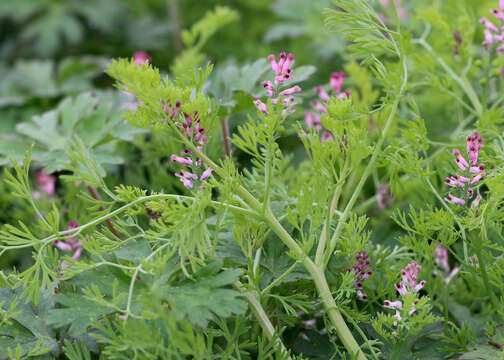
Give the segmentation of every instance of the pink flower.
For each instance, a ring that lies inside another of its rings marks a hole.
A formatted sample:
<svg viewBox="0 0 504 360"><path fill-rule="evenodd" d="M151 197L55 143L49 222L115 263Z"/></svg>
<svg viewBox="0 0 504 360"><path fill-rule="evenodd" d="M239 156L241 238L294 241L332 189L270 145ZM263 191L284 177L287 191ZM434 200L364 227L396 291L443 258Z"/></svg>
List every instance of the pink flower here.
<svg viewBox="0 0 504 360"><path fill-rule="evenodd" d="M479 135L477 131L472 136L468 136L466 142L466 151L469 159L469 163L458 149L453 150L453 154L456 156L455 163L467 176L456 174L456 176L452 176L445 179L445 184L462 191L462 196L471 199L474 194L474 190L468 186L476 184L486 176L485 168L485 164L477 164L479 152L482 148L483 139ZM467 202L465 199L448 194L444 199L446 201L454 204L463 205Z"/></svg>
<svg viewBox="0 0 504 360"><path fill-rule="evenodd" d="M72 260L78 260L82 253L82 243L76 239L74 234L67 234L64 241L60 240L54 241L53 245L59 249L66 252L75 251L72 255ZM67 230L75 229L79 227L78 223L74 221L69 221L68 224ZM70 265L64 261L63 261L61 265L62 269L69 267Z"/></svg>
<svg viewBox="0 0 504 360"><path fill-rule="evenodd" d="M134 52L133 54L133 58L137 66L141 66L144 63L151 63L151 59L146 52L140 51L138 52Z"/></svg>
<svg viewBox="0 0 504 360"><path fill-rule="evenodd" d="M252 102L255 104L260 111L267 115L269 114L269 112L265 103L258 99Z"/></svg>
<svg viewBox="0 0 504 360"><path fill-rule="evenodd" d="M279 56L279 60L277 64L276 60L276 56L272 54L268 56L268 60L270 61L272 69L276 75L274 79L276 86L279 83L284 82L290 79L292 73L292 69L289 69L291 63L294 59L294 55L290 54L286 55L283 51Z"/></svg>
<svg viewBox="0 0 504 360"><path fill-rule="evenodd" d="M47 174L42 170L40 170L37 174L36 179L39 186L42 191L48 195L51 196L54 194L55 190L56 177L52 175Z"/></svg>
<svg viewBox="0 0 504 360"><path fill-rule="evenodd" d="M482 17L479 22L484 25L489 30L493 32L498 32L498 28L490 21L485 17Z"/></svg>
<svg viewBox="0 0 504 360"><path fill-rule="evenodd" d="M193 160L185 158L175 155L177 154L172 154L170 158L171 161L173 162L177 162L181 164L187 165L191 165Z"/></svg>
<svg viewBox="0 0 504 360"><path fill-rule="evenodd" d="M200 180L205 180L210 177L213 171L213 169L211 168L207 168L202 174L200 178Z"/></svg>
<svg viewBox="0 0 504 360"><path fill-rule="evenodd" d="M444 199L446 201L454 204L463 205L465 204L465 200L451 195L452 194L448 194Z"/></svg>
<svg viewBox="0 0 504 360"><path fill-rule="evenodd" d="M402 309L402 305L403 305L401 301L397 300L392 302L388 300L385 300L384 303L384 307L392 309Z"/></svg>

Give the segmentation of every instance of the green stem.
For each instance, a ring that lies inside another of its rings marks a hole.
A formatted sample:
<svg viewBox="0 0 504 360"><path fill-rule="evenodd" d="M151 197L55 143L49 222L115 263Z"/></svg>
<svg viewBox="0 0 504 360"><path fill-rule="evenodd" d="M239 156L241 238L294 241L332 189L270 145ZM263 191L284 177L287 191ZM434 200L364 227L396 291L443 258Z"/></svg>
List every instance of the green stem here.
<svg viewBox="0 0 504 360"><path fill-rule="evenodd" d="M255 316L264 332L269 340L274 339L275 346L278 348L285 359L291 360L291 358L288 354L288 351L281 340L279 336L275 337L275 329L270 320L259 301L256 295L253 291L247 291L242 284L237 280L233 285L237 290L241 292L248 302Z"/></svg>
<svg viewBox="0 0 504 360"><path fill-rule="evenodd" d="M291 256L301 261L314 280L317 290L329 317L340 339L349 353L357 356L357 360L365 360L366 357L353 337L338 309L330 290L322 267L318 267L304 252L303 250L279 222L269 207L262 213L262 204L241 185L237 187L236 191L249 205L255 211L263 214L263 218L266 223L272 230L289 249L291 253ZM228 177L226 172L200 151L191 142L184 140L187 145L198 157L215 171L220 176L224 178Z"/></svg>
<svg viewBox="0 0 504 360"><path fill-rule="evenodd" d="M295 270L299 263L299 261L295 261L293 265L292 265L282 274L271 283L265 288L261 291L261 295L263 295L267 294L270 290L276 286L284 279Z"/></svg>

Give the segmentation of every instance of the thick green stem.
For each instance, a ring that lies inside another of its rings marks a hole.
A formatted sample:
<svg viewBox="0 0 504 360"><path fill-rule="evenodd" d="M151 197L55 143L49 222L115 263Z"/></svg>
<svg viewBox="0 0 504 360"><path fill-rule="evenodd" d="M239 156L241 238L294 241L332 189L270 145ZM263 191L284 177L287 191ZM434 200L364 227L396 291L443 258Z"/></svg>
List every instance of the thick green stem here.
<svg viewBox="0 0 504 360"><path fill-rule="evenodd" d="M357 359L360 360L365 360L366 356L362 351L351 333L342 316L332 295L325 277L323 270L313 262L310 258L306 257L303 261L304 266L313 278L322 302L323 303L327 314L336 330L339 338L349 353Z"/></svg>
<svg viewBox="0 0 504 360"><path fill-rule="evenodd" d="M340 339L349 353L357 356L357 360L365 360L366 357L351 333L339 311L330 290L322 267L318 267L304 252L303 250L279 222L269 207L262 213L263 205L251 194L242 186L238 186L236 190L237 194L254 210L259 213L263 214L263 219L270 228L281 240L289 249L293 257L301 261L314 280L319 295L329 317ZM213 169L218 175L224 178L228 177L227 173L199 150L190 141L185 141L187 146L205 163Z"/></svg>

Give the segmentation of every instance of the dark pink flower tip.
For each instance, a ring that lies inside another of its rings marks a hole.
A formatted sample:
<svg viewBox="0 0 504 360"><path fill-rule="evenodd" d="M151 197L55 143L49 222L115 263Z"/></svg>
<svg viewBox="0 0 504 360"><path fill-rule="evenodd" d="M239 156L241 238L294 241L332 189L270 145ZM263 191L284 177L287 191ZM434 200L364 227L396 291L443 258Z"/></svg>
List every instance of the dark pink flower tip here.
<svg viewBox="0 0 504 360"><path fill-rule="evenodd" d="M146 63L151 63L151 59L146 52L140 51L138 52L134 52L133 54L133 58L137 66L141 66L143 63L148 62Z"/></svg>

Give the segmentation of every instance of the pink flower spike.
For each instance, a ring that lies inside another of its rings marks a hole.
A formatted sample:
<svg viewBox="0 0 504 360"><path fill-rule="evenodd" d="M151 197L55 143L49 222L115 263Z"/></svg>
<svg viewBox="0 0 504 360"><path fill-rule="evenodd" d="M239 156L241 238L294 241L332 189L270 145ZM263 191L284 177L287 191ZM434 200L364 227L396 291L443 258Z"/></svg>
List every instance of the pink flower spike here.
<svg viewBox="0 0 504 360"><path fill-rule="evenodd" d="M487 29L494 32L498 32L498 28L490 21L485 17L484 17L479 20L479 22L484 25L485 25Z"/></svg>
<svg viewBox="0 0 504 360"><path fill-rule="evenodd" d="M471 181L471 185L476 183L480 181L482 178L486 176L486 174L484 171L480 173L474 177Z"/></svg>
<svg viewBox="0 0 504 360"><path fill-rule="evenodd" d="M207 168L202 174L200 178L200 180L204 180L211 176L211 175L213 171L213 169L211 168Z"/></svg>
<svg viewBox="0 0 504 360"><path fill-rule="evenodd" d="M48 195L51 196L54 194L55 190L56 177L52 175L47 174L42 170L40 170L37 174L36 180L41 190Z"/></svg>
<svg viewBox="0 0 504 360"><path fill-rule="evenodd" d="M260 111L267 115L269 114L266 104L265 104L260 100L258 99L254 101L254 103Z"/></svg>
<svg viewBox="0 0 504 360"><path fill-rule="evenodd" d="M499 5L502 11L503 10L504 12L504 0L499 0Z"/></svg>
<svg viewBox="0 0 504 360"><path fill-rule="evenodd" d="M141 66L144 63L151 63L151 59L146 52L140 51L138 52L134 52L133 54L133 58L137 66Z"/></svg>
<svg viewBox="0 0 504 360"><path fill-rule="evenodd" d="M171 161L173 162L177 162L184 165L191 165L193 160L185 158L175 155L177 154L172 154L170 158Z"/></svg>
<svg viewBox="0 0 504 360"><path fill-rule="evenodd" d="M327 102L329 101L329 94L324 90L323 86L318 86L314 88L315 93L320 97L322 101Z"/></svg>
<svg viewBox="0 0 504 360"><path fill-rule="evenodd" d="M278 76L279 73L279 67L276 61L276 56L272 54L271 53L268 57L268 61L270 61L272 69Z"/></svg>
<svg viewBox="0 0 504 360"><path fill-rule="evenodd" d="M279 93L280 96L286 95L290 95L296 93L301 92L301 88L297 85L290 88L284 90Z"/></svg>
<svg viewBox="0 0 504 360"><path fill-rule="evenodd" d="M384 307L392 309L402 309L402 302L398 300L392 302L388 300L385 300L384 303Z"/></svg>
<svg viewBox="0 0 504 360"><path fill-rule="evenodd" d="M446 201L454 204L463 205L465 204L465 200L455 197L450 194L449 194L443 199Z"/></svg>

